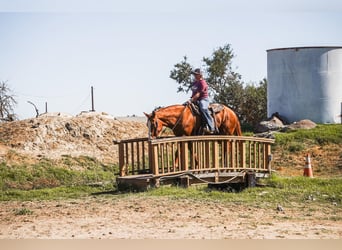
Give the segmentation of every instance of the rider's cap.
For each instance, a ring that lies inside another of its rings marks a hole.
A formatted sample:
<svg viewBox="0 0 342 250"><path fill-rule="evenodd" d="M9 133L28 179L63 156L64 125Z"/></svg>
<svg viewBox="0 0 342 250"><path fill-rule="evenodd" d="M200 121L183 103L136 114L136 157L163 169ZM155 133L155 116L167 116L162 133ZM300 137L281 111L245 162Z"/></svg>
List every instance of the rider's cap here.
<svg viewBox="0 0 342 250"><path fill-rule="evenodd" d="M198 75L202 75L202 73L200 69L198 68L195 69L195 70L191 72L191 74Z"/></svg>

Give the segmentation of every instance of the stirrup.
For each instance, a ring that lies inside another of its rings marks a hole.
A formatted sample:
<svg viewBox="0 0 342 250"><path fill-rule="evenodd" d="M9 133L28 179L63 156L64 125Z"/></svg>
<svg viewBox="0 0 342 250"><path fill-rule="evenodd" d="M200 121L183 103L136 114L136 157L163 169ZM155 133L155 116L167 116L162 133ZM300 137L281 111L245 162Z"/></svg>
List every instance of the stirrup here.
<svg viewBox="0 0 342 250"><path fill-rule="evenodd" d="M204 127L203 130L204 134L211 135L212 135L216 132L214 131L212 131L206 127Z"/></svg>

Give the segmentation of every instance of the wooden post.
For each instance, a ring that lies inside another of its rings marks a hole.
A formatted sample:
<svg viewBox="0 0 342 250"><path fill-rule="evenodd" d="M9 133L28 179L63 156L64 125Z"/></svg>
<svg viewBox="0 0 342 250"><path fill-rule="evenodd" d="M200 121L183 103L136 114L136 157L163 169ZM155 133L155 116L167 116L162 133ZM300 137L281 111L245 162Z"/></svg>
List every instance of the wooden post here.
<svg viewBox="0 0 342 250"><path fill-rule="evenodd" d="M245 141L240 141L240 167L244 169L246 168L246 145Z"/></svg>
<svg viewBox="0 0 342 250"><path fill-rule="evenodd" d="M123 143L119 142L119 175L122 176L120 177L125 176L126 172L125 166L124 153L124 147Z"/></svg>
<svg viewBox="0 0 342 250"><path fill-rule="evenodd" d="M160 152L159 150L160 157L161 169L161 173L164 174L165 172L164 170L165 166L164 151L164 143L163 143L159 145L159 148Z"/></svg>
<svg viewBox="0 0 342 250"><path fill-rule="evenodd" d="M237 159L236 153L237 155L236 150L236 142L237 141L233 140L231 142L231 164L230 168L236 168L236 157Z"/></svg>
<svg viewBox="0 0 342 250"><path fill-rule="evenodd" d="M134 146L134 142L131 142L130 145L131 161L132 171L131 169L133 176L135 173L135 165L134 167L135 159L134 157L135 153Z"/></svg>
<svg viewBox="0 0 342 250"><path fill-rule="evenodd" d="M186 142L182 142L181 145L181 155L180 153L181 161L181 170L188 171L188 159L189 161L188 154L188 143Z"/></svg>
<svg viewBox="0 0 342 250"><path fill-rule="evenodd" d="M210 143L207 141L205 141L204 144L204 152L205 160L205 164L204 168L210 168Z"/></svg>
<svg viewBox="0 0 342 250"><path fill-rule="evenodd" d="M153 174L155 175L159 175L159 170L158 153L159 144L155 145L152 145L152 158Z"/></svg>
<svg viewBox="0 0 342 250"><path fill-rule="evenodd" d="M166 149L166 153L165 151L166 155L166 161L167 173L170 173L170 155L169 144L167 144L165 145Z"/></svg>
<svg viewBox="0 0 342 250"><path fill-rule="evenodd" d="M213 159L213 167L218 170L219 168L219 160L218 145L217 141L213 141L212 155Z"/></svg>
<svg viewBox="0 0 342 250"><path fill-rule="evenodd" d="M253 142L253 160L254 166L253 166L255 169L258 168L257 157L257 143L255 142Z"/></svg>
<svg viewBox="0 0 342 250"><path fill-rule="evenodd" d="M267 168L270 175L271 173L271 165L272 157L271 150L271 146L268 142L265 146L265 155L268 155L266 156L267 158Z"/></svg>
<svg viewBox="0 0 342 250"><path fill-rule="evenodd" d="M91 86L91 97L92 107L91 111L94 112L95 111L94 106L94 97L93 90L93 86Z"/></svg>
<svg viewBox="0 0 342 250"><path fill-rule="evenodd" d="M146 142L142 141L142 146L141 144L142 148L142 166L144 170L146 169L145 162L145 143Z"/></svg>
<svg viewBox="0 0 342 250"><path fill-rule="evenodd" d="M139 141L137 141L136 144L137 158L137 168L138 174L141 169L140 156L140 154Z"/></svg>

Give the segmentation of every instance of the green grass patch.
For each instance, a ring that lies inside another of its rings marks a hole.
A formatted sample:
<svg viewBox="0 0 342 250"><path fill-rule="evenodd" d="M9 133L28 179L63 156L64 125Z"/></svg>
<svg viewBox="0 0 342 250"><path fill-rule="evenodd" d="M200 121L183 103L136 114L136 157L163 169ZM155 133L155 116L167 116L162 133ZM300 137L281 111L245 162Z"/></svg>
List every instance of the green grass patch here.
<svg viewBox="0 0 342 250"><path fill-rule="evenodd" d="M307 143L312 143L320 145L324 145L329 143L338 144L342 144L342 124L332 124L326 125L318 124L315 128L311 129L307 129L289 130L283 133L275 133L276 140L275 141L275 145L291 145L291 143L296 143L300 144Z"/></svg>
<svg viewBox="0 0 342 250"><path fill-rule="evenodd" d="M121 194L117 193L117 198L123 197L129 195L140 197L165 197L177 200L181 199L201 201L240 204L263 208L274 208L279 204L285 207L295 204L299 205L308 204L320 206L327 206L336 207L337 211L341 209L342 201L342 179L328 179L314 178L296 177L286 178L274 176L263 181L264 187L249 188L237 193L226 192L210 189L205 185L197 185L186 188L171 186L162 186L158 188L152 188L145 192L137 193L125 193ZM29 190L24 190L12 189L0 192L0 201L17 200L23 201L28 200L53 200L77 198L88 196L94 193L110 191L115 192L116 190L112 183L105 186L98 186L96 187L83 185L77 186L63 186L52 188L48 188Z"/></svg>
<svg viewBox="0 0 342 250"><path fill-rule="evenodd" d="M106 191L113 190L113 185L106 185L108 186L98 187L84 186L64 187L48 188L32 190L20 190L16 189L4 191L0 191L0 201L24 201L45 200L53 200L74 199L88 196L94 193L102 192Z"/></svg>
<svg viewBox="0 0 342 250"><path fill-rule="evenodd" d="M13 189L23 190L27 190L58 187L63 186L81 186L93 183L110 181L114 181L114 173L116 167L104 165L91 165L81 170L75 170L62 166L55 165L50 161L45 159L38 163L28 166L25 165L9 166L5 163L0 163L0 190L5 191Z"/></svg>
<svg viewBox="0 0 342 250"><path fill-rule="evenodd" d="M112 190L115 181L115 177L114 173L117 172L117 167L115 166L101 164L89 157L83 157L73 158L68 156L64 156L63 161L56 164L53 160L43 159L38 164L26 165L15 165L9 166L4 162L0 164L0 200L11 200L52 199L77 197L94 192L100 192L106 190ZM66 166L66 162L71 165Z"/></svg>
<svg viewBox="0 0 342 250"><path fill-rule="evenodd" d="M207 200L240 204L249 204L255 206L266 207L271 206L273 207L278 204L305 203L328 204L330 205L335 204L341 207L342 199L342 179L330 179L310 178L300 177L284 178L273 176L270 178L264 180L265 187L248 188L238 193L233 193L225 192L209 189L205 186L194 186L186 189L178 187L171 187L167 186L149 190L149 191L140 195L157 196L166 196L175 199L184 199Z"/></svg>

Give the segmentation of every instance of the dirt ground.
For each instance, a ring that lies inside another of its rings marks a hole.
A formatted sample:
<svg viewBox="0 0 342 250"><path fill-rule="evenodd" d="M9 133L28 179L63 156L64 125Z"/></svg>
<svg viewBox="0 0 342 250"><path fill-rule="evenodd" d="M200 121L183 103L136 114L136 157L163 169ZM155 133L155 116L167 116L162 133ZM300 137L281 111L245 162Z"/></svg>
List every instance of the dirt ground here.
<svg viewBox="0 0 342 250"><path fill-rule="evenodd" d="M138 197L133 195L121 197L113 195L99 195L73 200L49 201L35 201L21 202L13 201L0 203L0 239L342 239L342 221L338 219L334 220L334 216L342 216L337 214L340 209L332 205L323 207L308 206L300 207L293 204L287 204L282 212L274 208L249 207L242 204L235 204L210 201L193 201L186 199L173 199L165 197ZM28 211L23 215L19 215L18 211Z"/></svg>

